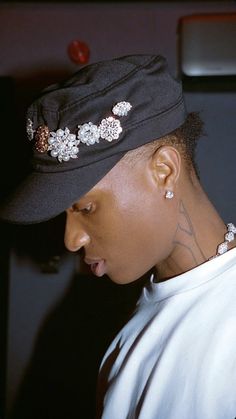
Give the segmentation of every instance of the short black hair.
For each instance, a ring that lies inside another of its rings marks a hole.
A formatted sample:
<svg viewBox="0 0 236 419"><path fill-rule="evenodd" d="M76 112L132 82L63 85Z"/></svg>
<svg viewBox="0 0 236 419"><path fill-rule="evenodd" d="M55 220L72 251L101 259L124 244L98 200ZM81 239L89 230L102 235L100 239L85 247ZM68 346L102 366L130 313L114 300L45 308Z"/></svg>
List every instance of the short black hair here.
<svg viewBox="0 0 236 419"><path fill-rule="evenodd" d="M178 149L186 163L188 169L194 169L199 178L199 173L195 158L196 152L196 148L198 141L204 134L203 130L204 124L201 118L197 112L193 112L188 114L186 119L184 123L179 127L167 135L159 139L155 140L140 147L136 149L130 151L125 155L123 159L134 163L136 158L148 156L161 146L166 145L170 145L175 147Z"/></svg>

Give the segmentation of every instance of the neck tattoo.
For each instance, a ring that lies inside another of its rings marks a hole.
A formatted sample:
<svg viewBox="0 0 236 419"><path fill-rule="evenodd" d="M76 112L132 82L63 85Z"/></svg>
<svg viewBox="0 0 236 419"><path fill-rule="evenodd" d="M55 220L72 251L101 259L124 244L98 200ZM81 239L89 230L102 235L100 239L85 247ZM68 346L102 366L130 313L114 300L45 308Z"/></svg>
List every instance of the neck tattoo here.
<svg viewBox="0 0 236 419"><path fill-rule="evenodd" d="M235 239L236 229L235 225L232 223L228 223L227 226L227 231L225 235L224 236L224 242L220 243L217 247L217 251L216 255L212 256L209 260L213 259L225 253L229 250L229 243L233 241Z"/></svg>

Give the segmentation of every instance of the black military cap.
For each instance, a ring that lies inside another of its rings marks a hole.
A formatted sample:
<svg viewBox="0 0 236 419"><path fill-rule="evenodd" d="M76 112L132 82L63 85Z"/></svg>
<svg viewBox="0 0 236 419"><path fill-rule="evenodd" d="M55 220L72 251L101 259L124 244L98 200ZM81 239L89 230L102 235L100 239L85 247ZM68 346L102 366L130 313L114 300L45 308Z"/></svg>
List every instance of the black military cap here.
<svg viewBox="0 0 236 419"><path fill-rule="evenodd" d="M174 79L169 72L165 58L157 55L130 55L92 64L84 67L66 81L48 87L29 108L27 114L27 135L32 144L32 172L7 200L0 210L0 217L7 221L19 224L38 223L57 216L87 192L130 150L162 137L182 125L186 117L186 112L180 82Z"/></svg>

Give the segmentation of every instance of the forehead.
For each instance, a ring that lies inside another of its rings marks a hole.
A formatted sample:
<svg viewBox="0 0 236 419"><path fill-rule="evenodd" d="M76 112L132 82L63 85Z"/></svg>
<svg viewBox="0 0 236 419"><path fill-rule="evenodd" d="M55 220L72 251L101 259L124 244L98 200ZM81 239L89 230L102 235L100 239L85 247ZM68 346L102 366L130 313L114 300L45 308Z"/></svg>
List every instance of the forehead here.
<svg viewBox="0 0 236 419"><path fill-rule="evenodd" d="M130 194L132 189L137 187L140 177L139 173L141 173L140 164L133 166L129 164L126 160L121 159L93 188L82 197L81 199L94 196L100 193L105 192L113 194L119 196L122 194Z"/></svg>

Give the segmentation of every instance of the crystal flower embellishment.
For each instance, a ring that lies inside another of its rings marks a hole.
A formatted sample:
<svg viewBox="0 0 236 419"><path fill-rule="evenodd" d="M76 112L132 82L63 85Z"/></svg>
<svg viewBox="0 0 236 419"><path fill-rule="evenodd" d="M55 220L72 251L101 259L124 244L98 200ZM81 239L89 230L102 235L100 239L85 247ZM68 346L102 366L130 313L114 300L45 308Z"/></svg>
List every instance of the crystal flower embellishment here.
<svg viewBox="0 0 236 419"><path fill-rule="evenodd" d="M35 131L33 128L33 124L32 120L28 118L27 121L26 126L26 130L28 138L30 141L33 140Z"/></svg>
<svg viewBox="0 0 236 419"><path fill-rule="evenodd" d="M101 138L106 140L106 141L110 142L114 140L119 138L120 133L122 132L122 128L119 120L116 120L116 119L112 117L109 117L102 120L100 125L99 127Z"/></svg>
<svg viewBox="0 0 236 419"><path fill-rule="evenodd" d="M118 139L121 132L122 132L122 128L119 120L111 116L107 118L104 118L98 126L90 122L78 126L79 130L78 137L82 143L89 145L99 143L100 139L103 139L109 142L113 141ZM124 101L117 103L112 109L112 113L117 116L126 116L132 107L131 103Z"/></svg>
<svg viewBox="0 0 236 419"><path fill-rule="evenodd" d="M99 142L100 135L100 131L98 127L91 122L87 123L86 123L80 126L79 124L78 129L79 127L78 136L79 140L83 143L89 146Z"/></svg>
<svg viewBox="0 0 236 419"><path fill-rule="evenodd" d="M129 102L123 101L118 103L113 107L112 111L114 115L121 116L127 116L128 112L131 110L132 106Z"/></svg>
<svg viewBox="0 0 236 419"><path fill-rule="evenodd" d="M54 157L58 158L58 162L67 161L71 158L75 159L75 158L79 157L77 155L79 151L78 145L80 141L76 139L76 135L75 134L71 134L69 129L65 127L65 130L59 129L55 132L51 132L48 141L49 146L48 147L48 151L50 151L51 156Z"/></svg>
<svg viewBox="0 0 236 419"><path fill-rule="evenodd" d="M35 149L41 153L49 152L52 157L57 158L59 162L66 162L72 159L76 159L78 156L80 143L90 146L100 142L101 139L110 142L118 139L123 130L120 122L116 117L110 116L103 119L99 125L89 122L79 125L77 135L70 132L69 128L59 129L55 132L50 132L49 128L45 125L41 125L37 129L33 129L33 123L29 118L27 121L26 129L29 140L35 139ZM126 116L133 106L129 102L123 101L117 103L112 109L113 115L121 117Z"/></svg>

